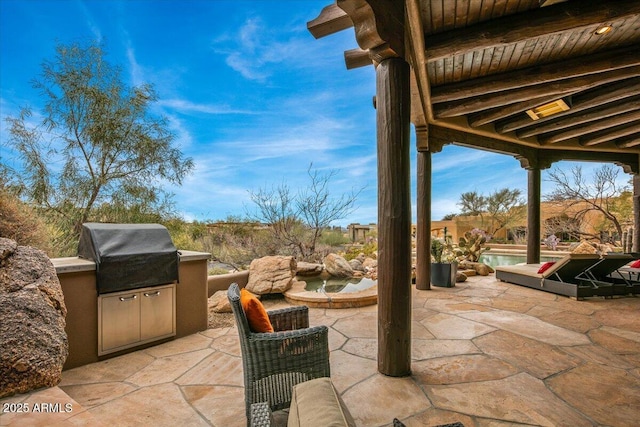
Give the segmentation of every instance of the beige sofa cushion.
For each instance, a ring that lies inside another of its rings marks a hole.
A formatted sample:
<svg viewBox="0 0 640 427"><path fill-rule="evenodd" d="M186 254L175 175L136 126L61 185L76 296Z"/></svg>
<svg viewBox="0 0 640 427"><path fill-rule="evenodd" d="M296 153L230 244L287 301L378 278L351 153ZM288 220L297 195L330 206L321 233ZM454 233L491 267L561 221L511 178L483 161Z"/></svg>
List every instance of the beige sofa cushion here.
<svg viewBox="0 0 640 427"><path fill-rule="evenodd" d="M355 427L355 423L351 415L329 379L325 377L315 379L298 384L294 386L287 427Z"/></svg>

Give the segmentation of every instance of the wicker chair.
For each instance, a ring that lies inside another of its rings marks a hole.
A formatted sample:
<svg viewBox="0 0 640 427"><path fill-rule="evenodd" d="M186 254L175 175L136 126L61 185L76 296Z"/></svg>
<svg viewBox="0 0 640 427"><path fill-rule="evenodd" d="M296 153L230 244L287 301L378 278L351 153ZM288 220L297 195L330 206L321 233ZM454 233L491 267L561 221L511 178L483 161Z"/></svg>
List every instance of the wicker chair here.
<svg viewBox="0 0 640 427"><path fill-rule="evenodd" d="M250 408L253 403L267 402L272 411L290 407L293 385L319 377L330 377L328 338L328 328L324 326L309 327L308 309L305 305L270 311L268 313L275 332L271 333L252 333L240 301L240 290L235 282L228 289L228 297L236 322L239 335L243 362L247 423L250 423Z"/></svg>

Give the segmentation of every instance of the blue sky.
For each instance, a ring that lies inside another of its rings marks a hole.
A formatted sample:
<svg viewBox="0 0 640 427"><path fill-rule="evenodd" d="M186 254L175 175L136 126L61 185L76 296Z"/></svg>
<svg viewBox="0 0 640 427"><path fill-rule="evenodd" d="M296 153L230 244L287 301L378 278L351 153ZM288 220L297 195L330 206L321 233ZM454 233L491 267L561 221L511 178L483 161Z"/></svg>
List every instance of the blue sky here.
<svg viewBox="0 0 640 427"><path fill-rule="evenodd" d="M331 0L248 1L236 0L0 0L0 157L15 166L11 150L1 143L6 141L5 116L15 116L23 105L38 111L44 102L29 82L40 75L42 61L53 58L56 44L99 40L104 44L108 61L123 68L123 76L130 85L153 83L160 99L152 113L166 116L176 137L174 144L195 161L195 169L181 187L171 188L178 212L187 220L219 220L231 215L242 215L251 204L248 192L285 183L295 191L308 183L307 170L311 162L318 171L338 170L330 189L335 196L362 188L355 212L338 224L377 222L375 115L371 100L375 93L375 72L372 66L347 71L342 53L357 46L352 28L316 41L306 29L306 22L316 17ZM433 157L433 220L460 210L457 204L460 194L469 190L485 194L501 188L518 188L526 195L526 172L513 157L448 145ZM412 195L415 200L415 150L412 150ZM600 165L583 163L585 172ZM568 169L574 164L564 161L556 165ZM550 187L543 180L543 195Z"/></svg>

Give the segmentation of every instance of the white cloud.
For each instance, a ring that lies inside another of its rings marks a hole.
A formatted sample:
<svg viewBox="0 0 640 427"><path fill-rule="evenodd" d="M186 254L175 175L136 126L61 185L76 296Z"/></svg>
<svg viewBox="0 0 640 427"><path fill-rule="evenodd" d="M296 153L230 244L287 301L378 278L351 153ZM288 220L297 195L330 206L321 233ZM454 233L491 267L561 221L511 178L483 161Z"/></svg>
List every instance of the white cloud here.
<svg viewBox="0 0 640 427"><path fill-rule="evenodd" d="M127 59L129 63L129 68L131 81L134 86L138 86L146 83L143 69L137 61L135 55L135 50L131 45L129 40L127 44L126 53Z"/></svg>
<svg viewBox="0 0 640 427"><path fill-rule="evenodd" d="M215 37L212 41L213 48L216 53L226 55L225 63L247 79L262 82L271 76L274 71L269 66L281 63L287 63L287 67L296 67L309 66L309 59L318 57L311 52L317 50L317 46L311 45L301 35L296 25L283 26L276 28L267 26L260 17L251 17L245 21L236 34L226 34Z"/></svg>
<svg viewBox="0 0 640 427"><path fill-rule="evenodd" d="M92 14L91 14L84 1L78 1L77 3L86 19L86 24L90 31L93 35L97 42L103 42L103 36L101 30L97 24L96 24Z"/></svg>
<svg viewBox="0 0 640 427"><path fill-rule="evenodd" d="M163 99L158 101L157 105L175 110L183 113L194 112L208 114L236 114L255 115L261 113L257 111L237 109L232 108L227 105L200 104L187 100L173 98L175 99Z"/></svg>

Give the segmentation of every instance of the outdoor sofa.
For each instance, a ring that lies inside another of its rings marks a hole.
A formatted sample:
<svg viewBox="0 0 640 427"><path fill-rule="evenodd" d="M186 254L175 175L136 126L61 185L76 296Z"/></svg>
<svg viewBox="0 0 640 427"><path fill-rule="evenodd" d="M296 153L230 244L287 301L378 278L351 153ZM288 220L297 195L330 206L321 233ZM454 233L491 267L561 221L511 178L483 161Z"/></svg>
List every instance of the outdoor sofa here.
<svg viewBox="0 0 640 427"><path fill-rule="evenodd" d="M602 256L595 254L579 254L571 253L560 259L543 272L539 272L543 264L525 264L495 267L496 278L502 281L579 299L587 297L598 296L610 297L616 295L640 294L640 283L627 280L616 272L635 258L629 254L609 254Z"/></svg>

